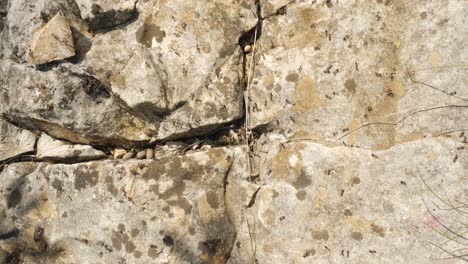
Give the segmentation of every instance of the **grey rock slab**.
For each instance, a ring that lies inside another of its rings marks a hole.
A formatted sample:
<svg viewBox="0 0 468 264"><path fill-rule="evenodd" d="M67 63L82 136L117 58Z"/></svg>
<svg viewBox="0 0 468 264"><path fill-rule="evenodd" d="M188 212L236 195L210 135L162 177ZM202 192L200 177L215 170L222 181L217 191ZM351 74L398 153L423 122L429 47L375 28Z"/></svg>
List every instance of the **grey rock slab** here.
<svg viewBox="0 0 468 264"><path fill-rule="evenodd" d="M147 160L117 161L97 161L70 165L41 163L31 164L16 163L8 167L1 173L0 196L0 208L4 208L5 220L0 221L0 234L19 229L18 235L0 241L0 249L11 254L17 254L20 260L42 261L49 263L58 257L62 262L53 263L116 263L123 261L130 263L225 263L234 245L236 233L227 211L224 193L225 180L231 172L241 173L235 167L242 162L241 156L234 157L238 151L225 148L218 148L180 156L173 156L154 161Z"/></svg>
<svg viewBox="0 0 468 264"><path fill-rule="evenodd" d="M277 132L283 132L292 138L307 138L325 142L339 141L351 145L381 149L412 140L463 130L468 118L468 107L459 107L468 103L467 73L464 67L468 54L463 47L464 34L458 34L466 31L466 9L461 1L440 2L436 1L378 1L372 5L350 1L296 1L287 5L287 12L269 17L263 21L262 35L257 44L256 64L249 96L250 113L249 124L253 128L266 126Z"/></svg>
<svg viewBox="0 0 468 264"><path fill-rule="evenodd" d="M440 245L448 239L437 232L448 233L433 217L431 213L445 225L460 234L467 229L456 222L466 216L453 209L468 199L466 190L468 166L468 153L461 142L448 138L441 137L414 141L398 145L382 151L345 147L329 147L309 141L288 142L272 138L266 140L260 170L260 177L263 185L256 195L252 206L244 211L243 224L239 227L237 241L228 263L249 263L254 257L261 263L437 263L440 258L451 257L431 243ZM463 239L455 239L459 243L450 241L443 244L443 248L451 252L461 247ZM454 205L449 207L439 197L448 202Z"/></svg>
<svg viewBox="0 0 468 264"><path fill-rule="evenodd" d="M74 56L75 52L71 30L69 24L61 11L60 10L57 14L33 35L29 52L29 58L28 62L34 64L42 64L56 60L60 60Z"/></svg>
<svg viewBox="0 0 468 264"><path fill-rule="evenodd" d="M42 160L58 162L67 162L67 163L88 161L93 160L101 159L107 157L105 153L92 147L88 145L73 144L59 140L54 139L47 135L43 133L39 139L37 145L37 157Z"/></svg>
<svg viewBox="0 0 468 264"><path fill-rule="evenodd" d="M75 143L84 144L95 144L124 145L143 144L151 139L151 124L147 124L130 114L127 109L119 104L118 100L107 91L105 86L95 79L70 64L64 64L45 71L38 71L34 67L21 64L17 64L10 60L2 60L0 64L0 75L8 77L1 80L0 113L22 126L45 132L55 138L62 139Z"/></svg>
<svg viewBox="0 0 468 264"><path fill-rule="evenodd" d="M35 134L27 130L19 128L11 124L0 118L0 161L25 153L29 152L33 152L35 149L36 138L37 138Z"/></svg>

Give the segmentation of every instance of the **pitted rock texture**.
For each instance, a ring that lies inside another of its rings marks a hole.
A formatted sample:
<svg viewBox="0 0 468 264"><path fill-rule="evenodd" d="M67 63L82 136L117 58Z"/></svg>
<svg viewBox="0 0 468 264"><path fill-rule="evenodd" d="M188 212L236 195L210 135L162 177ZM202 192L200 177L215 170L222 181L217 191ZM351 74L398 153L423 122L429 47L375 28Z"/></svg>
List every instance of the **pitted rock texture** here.
<svg viewBox="0 0 468 264"><path fill-rule="evenodd" d="M0 0L0 263L56 264L145 263L257 263L436 263L457 264L466 261L468 148L467 27L468 10L464 0L193 0Z"/></svg>
<svg viewBox="0 0 468 264"><path fill-rule="evenodd" d="M279 144L266 139L264 149L266 156L260 174L263 185L256 195L255 203L244 212L246 219L238 230L238 236L229 263L249 263L255 258L260 263L431 263L436 263L441 254L437 246L448 240L436 232L443 230L425 206L444 224L455 230L466 230L450 217L467 219L456 212L442 209L446 206L436 195L441 195L453 201L467 201L467 191L468 153L461 142L450 139L439 138L406 143L381 151L374 151L356 148L342 147L331 148L313 142L294 142ZM450 240L451 244L445 244L446 248L456 248L462 246ZM447 263L462 263L455 260Z"/></svg>
<svg viewBox="0 0 468 264"><path fill-rule="evenodd" d="M19 163L6 168L1 175L2 179L0 204L7 210L0 224L0 234L6 234L14 230L21 230L0 240L0 248L14 254L18 254L28 263L140 263L226 263L237 235L226 208L225 191L225 179L236 172L245 157L235 156L236 150L217 148L180 157L176 156L154 161L133 161L121 162L113 161L91 162L72 165L54 165L31 163ZM235 158L239 164L232 164Z"/></svg>
<svg viewBox="0 0 468 264"><path fill-rule="evenodd" d="M269 126L297 138L312 138L318 141L336 141L376 149L384 149L399 143L434 135L465 129L464 125L468 120L468 110L460 109L460 105L467 105L468 93L466 86L466 63L468 53L460 45L466 37L466 9L464 1L375 1L370 2L347 1L296 1L287 5L284 13L264 19L262 36L258 43L258 62L255 67L250 94L250 126L254 128L260 126Z"/></svg>

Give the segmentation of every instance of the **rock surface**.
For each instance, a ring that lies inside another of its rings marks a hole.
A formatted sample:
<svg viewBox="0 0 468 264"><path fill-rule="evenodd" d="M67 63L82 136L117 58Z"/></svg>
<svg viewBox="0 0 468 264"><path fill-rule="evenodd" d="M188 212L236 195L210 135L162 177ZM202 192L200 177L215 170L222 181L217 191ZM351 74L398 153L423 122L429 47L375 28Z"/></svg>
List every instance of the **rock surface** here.
<svg viewBox="0 0 468 264"><path fill-rule="evenodd" d="M65 142L60 140L56 140L45 134L42 134L37 143L37 157L42 160L48 161L61 162L80 162L101 159L107 156L103 151L97 150L91 146L87 145L76 145Z"/></svg>
<svg viewBox="0 0 468 264"><path fill-rule="evenodd" d="M13 164L1 174L2 179L0 204L8 211L0 225L0 234L15 233L0 240L0 248L17 254L28 263L118 263L122 261L129 263L225 263L234 244L236 233L226 210L225 191L225 178L231 173L235 173L238 165L233 163L235 150L220 148L179 157L175 156L157 161L128 161L124 163L115 161L91 162L73 165L54 165L31 163Z"/></svg>
<svg viewBox="0 0 468 264"><path fill-rule="evenodd" d="M0 0L0 180L0 263L219 263L432 263L457 264L466 261L468 154L468 109L466 28L468 13L464 0L377 0L373 1L343 0L231 0L189 1L143 0ZM43 37L57 13L66 24L57 39L67 39L73 57L48 55L64 51L60 45L41 46L49 53L43 64L28 64L28 53L37 31ZM35 147L36 135L43 135Z"/></svg>
<svg viewBox="0 0 468 264"><path fill-rule="evenodd" d="M29 152L32 152L36 149L34 148L36 141L36 135L26 130L21 129L1 119L0 120L0 161L17 156L18 155Z"/></svg>
<svg viewBox="0 0 468 264"><path fill-rule="evenodd" d="M52 19L34 34L31 44L28 62L34 64L42 64L56 60L60 60L71 57L75 55L73 40L70 26L67 21L62 12L59 11Z"/></svg>

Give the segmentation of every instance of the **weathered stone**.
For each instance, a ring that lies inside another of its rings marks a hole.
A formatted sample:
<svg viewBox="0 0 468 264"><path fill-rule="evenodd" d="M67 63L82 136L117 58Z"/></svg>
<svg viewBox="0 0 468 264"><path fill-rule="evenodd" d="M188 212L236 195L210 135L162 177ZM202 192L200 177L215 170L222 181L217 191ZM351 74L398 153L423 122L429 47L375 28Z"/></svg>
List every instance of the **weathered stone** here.
<svg viewBox="0 0 468 264"><path fill-rule="evenodd" d="M56 140L47 135L43 133L39 139L37 145L37 157L42 160L52 161L59 162L78 162L94 160L105 158L107 156L103 151L97 150L92 147L88 145L74 145L60 140Z"/></svg>
<svg viewBox="0 0 468 264"><path fill-rule="evenodd" d="M29 66L15 63L10 60L2 60L0 64L0 76L7 76L0 84L0 113L24 127L45 132L53 137L67 140L74 143L85 144L103 144L128 146L136 144L142 144L149 141L152 133L149 129L152 125L146 123L130 114L126 109L119 104L118 99L111 95L101 83L72 65L67 64L56 67L47 71L38 71Z"/></svg>
<svg viewBox="0 0 468 264"><path fill-rule="evenodd" d="M91 30L108 29L122 24L128 21L138 14L136 10L135 11L135 6L137 1L133 0L117 0L119 1L111 0L76 0L77 5L79 6L82 18L88 23Z"/></svg>
<svg viewBox="0 0 468 264"><path fill-rule="evenodd" d="M147 149L146 152L146 159L153 159L155 158L154 154L154 150L152 149Z"/></svg>
<svg viewBox="0 0 468 264"><path fill-rule="evenodd" d="M345 1L297 1L287 5L287 12L273 16L263 21L262 34L257 43L257 59L250 92L250 124L252 128L265 126L276 131L284 131L289 137L314 139L319 142L337 142L377 149L384 149L403 142L465 129L462 125L468 122L468 108L459 105L465 105L468 95L465 82L456 80L466 80L466 71L462 68L467 55L460 47L466 14L462 1L452 1L448 4L438 1L378 1L370 6L367 2ZM420 15L431 10L431 19L424 19ZM409 76L426 84L414 83ZM451 14L450 19L446 21L446 14Z"/></svg>
<svg viewBox="0 0 468 264"><path fill-rule="evenodd" d="M118 148L114 150L113 153L113 158L116 159L120 159L128 152L124 149L118 149Z"/></svg>
<svg viewBox="0 0 468 264"><path fill-rule="evenodd" d="M71 165L57 164L38 164L37 169L31 164L14 164L2 172L0 190L0 206L6 210L6 216L0 223L0 235L15 230L21 230L16 235L0 240L0 249L17 255L19 259L41 260L49 264L59 253L61 258L70 260L74 263L116 263L123 261L130 263L225 263L234 244L236 233L228 217L224 195L224 187L226 174L237 169L233 163L235 150L219 148L184 156L175 156L157 161L129 161L123 162L109 161L91 162Z"/></svg>
<svg viewBox="0 0 468 264"><path fill-rule="evenodd" d="M58 13L61 12L65 16L68 23L74 28L81 29L80 16L79 10L74 0L37 0L33 1L25 0L11 0L7 1L0 1L3 3L7 2L4 14L0 14L0 17L6 14L3 31L0 32L0 59L6 58L15 60L15 61L24 63L28 60L28 55L31 43L34 33L42 27ZM63 36L58 36L60 40Z"/></svg>
<svg viewBox="0 0 468 264"><path fill-rule="evenodd" d="M160 123L157 139L168 139L206 133L220 125L240 118L243 114L241 77L241 52L238 46L238 38L258 22L248 6L222 1L194 2L186 1L178 1L156 6L150 1L136 3L139 14L138 19L124 28L95 36L94 43L85 60L86 69L104 83L130 107L145 120Z"/></svg>
<svg viewBox="0 0 468 264"><path fill-rule="evenodd" d="M127 160L131 159L135 157L135 153L131 151L131 152L126 153L122 158L123 160Z"/></svg>
<svg viewBox="0 0 468 264"><path fill-rule="evenodd" d="M142 150L142 151L137 152L136 157L138 159L142 159L146 158L146 150Z"/></svg>
<svg viewBox="0 0 468 264"><path fill-rule="evenodd" d="M441 245L447 239L436 232L448 233L431 215L424 205L444 224L450 226L459 233L465 230L449 217L461 216L454 210L443 209L457 206L468 198L466 192L468 165L468 152L462 148L464 144L455 140L442 138L426 139L400 144L384 151L375 151L341 146L331 148L320 144L303 141L279 144L278 138L264 141L266 153L260 176L263 185L253 197L249 208L245 210L243 224L238 230L237 245L231 254L230 263L249 263L254 257L261 263L375 263L376 259L381 263L430 263L444 256L445 252L431 244ZM452 241L443 247L452 251L462 246ZM436 195L452 201L452 206L443 203Z"/></svg>
<svg viewBox="0 0 468 264"><path fill-rule="evenodd" d="M9 123L0 118L0 161L22 154L22 153L33 152L36 141L36 135L26 130L20 129Z"/></svg>
<svg viewBox="0 0 468 264"><path fill-rule="evenodd" d="M60 60L71 57L75 55L73 40L70 27L66 19L60 10L52 19L34 34L31 43L28 62L34 64L41 64L57 60Z"/></svg>

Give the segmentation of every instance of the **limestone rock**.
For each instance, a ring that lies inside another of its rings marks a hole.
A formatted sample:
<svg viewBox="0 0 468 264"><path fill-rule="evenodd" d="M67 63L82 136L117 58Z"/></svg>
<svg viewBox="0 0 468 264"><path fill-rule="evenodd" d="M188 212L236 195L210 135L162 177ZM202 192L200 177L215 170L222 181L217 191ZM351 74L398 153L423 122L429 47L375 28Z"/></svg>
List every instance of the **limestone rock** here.
<svg viewBox="0 0 468 264"><path fill-rule="evenodd" d="M14 164L1 173L2 183L0 187L0 207L6 210L6 218L0 222L0 235L19 229L18 233L0 241L0 249L24 259L43 260L46 264L59 257L63 260L73 260L73 263L117 263L122 260L129 263L225 263L233 247L236 233L227 213L224 195L224 183L227 172L235 171L233 160L233 150L219 148L183 156L175 156L155 161L134 160L125 162L109 161L91 162L71 165L57 164ZM31 203L38 205L31 209Z"/></svg>
<svg viewBox="0 0 468 264"><path fill-rule="evenodd" d="M39 139L37 145L37 157L42 160L58 162L65 162L69 163L74 162L80 162L101 159L107 156L103 151L97 150L91 146L87 145L74 145L60 140L56 140L47 135L43 133Z"/></svg>
<svg viewBox="0 0 468 264"><path fill-rule="evenodd" d="M22 153L33 152L36 141L36 135L27 130L21 129L7 122L0 118L0 161L22 154Z"/></svg>
<svg viewBox="0 0 468 264"><path fill-rule="evenodd" d="M118 100L107 91L105 86L92 77L81 71L72 65L65 64L46 71L37 71L32 67L21 64L17 64L9 60L3 60L0 64L0 75L8 77L2 80L0 94L0 113L8 117L22 126L45 132L55 138L60 138L75 143L87 145L91 144L130 145L148 142L151 138L151 124L147 124L135 117L119 104Z"/></svg>
<svg viewBox="0 0 468 264"><path fill-rule="evenodd" d="M187 1L174 1L161 5L151 1L145 2L139 1L136 6L139 12L138 19L122 28L118 28L105 34L97 34L84 62L86 70L105 84L124 102L145 120L160 124L157 139L169 139L207 133L222 124L239 119L243 115L241 75L242 70L241 52L238 46L238 38L253 27L257 21L249 6L221 1L195 2Z"/></svg>
<svg viewBox="0 0 468 264"><path fill-rule="evenodd" d="M463 31L466 14L462 2L454 1L450 5L436 1L379 1L371 6L353 1L296 1L287 5L287 12L263 20L262 35L257 44L257 61L250 91L250 124L252 128L265 127L286 133L289 137L313 139L322 142L338 142L376 149L384 149L400 143L431 136L463 130L468 120L468 111L455 105L465 105L468 95L465 82L456 80L466 79L466 72L456 65L463 65L466 55L459 45L464 37L457 33ZM424 19L430 9L431 17L443 19L446 14L451 14L449 22L440 24L437 19ZM442 65L454 65L449 71ZM416 83L412 80L428 84Z"/></svg>
<svg viewBox="0 0 468 264"><path fill-rule="evenodd" d="M246 209L243 224L238 230L237 244L232 253L228 263L250 263L254 251L258 263L346 263L380 263L432 263L430 259L438 259L445 253L428 242L439 245L447 239L438 234L443 228L437 224L426 208L425 203L436 217L460 232L465 230L449 217L460 216L457 212L444 210L444 203L431 192L430 187L437 194L446 196L461 202L466 201L468 152L460 148L464 145L452 139L441 138L420 140L399 145L383 151L375 151L341 146L332 148L316 143L302 141L283 144L269 142L266 160L260 174L263 185L256 195L250 209ZM452 242L443 246L448 249L454 249L462 245ZM457 156L457 162L452 161Z"/></svg>
<svg viewBox="0 0 468 264"><path fill-rule="evenodd" d="M116 148L118 149L114 149L113 154L113 158L115 159L119 159L123 158L123 156L128 152L124 149Z"/></svg>
<svg viewBox="0 0 468 264"><path fill-rule="evenodd" d="M52 19L34 34L31 44L29 58L28 62L34 64L41 64L57 60L60 60L74 56L75 54L74 46L70 26L67 21L62 12L58 12Z"/></svg>
<svg viewBox="0 0 468 264"><path fill-rule="evenodd" d="M60 12L65 16L67 21L72 27L80 29L80 12L74 0L37 0L33 1L25 0L10 0L8 1L0 1L3 3L7 2L0 17L5 16L3 23L4 23L3 31L0 32L0 58L12 59L18 62L25 63L28 59L28 55L31 43L34 33L41 29L44 25ZM57 47L52 46L50 47L42 47L46 49ZM61 40L64 36L56 36ZM57 43L58 45L63 46L63 44ZM52 30L57 28L49 28Z"/></svg>
<svg viewBox="0 0 468 264"><path fill-rule="evenodd" d="M76 0L77 5L80 9L81 15L86 22L88 23L91 30L108 29L117 26L126 22L132 18L137 14L135 8L136 2L138 1L132 0Z"/></svg>

